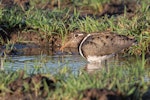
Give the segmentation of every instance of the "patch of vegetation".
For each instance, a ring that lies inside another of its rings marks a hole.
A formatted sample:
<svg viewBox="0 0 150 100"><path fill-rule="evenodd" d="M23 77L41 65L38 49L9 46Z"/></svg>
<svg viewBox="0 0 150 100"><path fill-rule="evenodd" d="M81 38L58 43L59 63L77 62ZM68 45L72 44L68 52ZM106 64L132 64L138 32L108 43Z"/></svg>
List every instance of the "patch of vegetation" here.
<svg viewBox="0 0 150 100"><path fill-rule="evenodd" d="M49 40L53 35L58 35L64 41L68 35L72 32L79 31L90 33L91 32L112 31L124 35L136 38L138 43L129 50L129 54L142 55L142 61L137 60L134 64L128 64L120 66L110 67L108 71L104 69L95 73L91 74L87 74L86 72L82 71L76 75L72 74L69 69L61 69L59 73L51 76L56 80L54 83L56 87L54 91L50 91L45 87L49 86L45 83L38 83L44 85L44 89L49 92L45 98L60 99L64 100L77 98L80 94L82 96L79 91L89 88L105 88L109 90L119 91L121 93L125 96L130 98L137 99L141 98L143 94L148 88L150 86L149 81L144 81L150 78L150 72L149 68L145 68L145 54L149 53L150 45L150 1L148 0L136 1L130 4L136 6L135 9L131 9L128 5L128 3L124 3L123 0L119 0L115 3L110 0L83 0L80 3L79 0L41 0L31 0L29 8L25 9L21 6L16 5L12 5L12 7L4 7L0 8L0 44L3 45L15 44L10 42L11 36L12 33L17 30L18 33L23 34L23 32L34 32L43 39ZM6 96L8 92L13 94L13 91L7 86L11 83L18 79L20 75L19 73L3 72L1 70L0 77L0 98ZM40 86L36 85L31 82L32 85L25 84L20 86L24 88L23 94L29 89L30 85L34 91L36 95L33 96L37 97L42 94L37 94L37 92L41 93ZM30 76L25 73L24 79ZM52 75L48 75L48 77Z"/></svg>
<svg viewBox="0 0 150 100"><path fill-rule="evenodd" d="M133 99L138 100L136 99L142 98L143 95L147 90L150 84L149 83L149 75L150 69L148 68L144 69L145 63L143 60L136 60L138 61L133 64L128 63L123 65L116 65L113 67L108 67L107 71L105 68L101 69L89 74L83 70L80 70L80 72L74 75L71 69L67 67L64 67L60 69L57 73L53 74L42 74L42 72L41 71L41 75L33 75L31 72L29 76L27 73L22 74L22 71L14 72L1 72L0 75L1 79L0 84L1 84L0 89L0 96L5 98L9 93L10 98L17 94L22 96L16 96L22 98L28 97L28 92L32 98L41 98L60 99L65 100L79 98L81 99L83 95L82 91L88 89L105 89L114 91L118 91L124 98ZM44 91L46 92L41 92Z"/></svg>
<svg viewBox="0 0 150 100"><path fill-rule="evenodd" d="M127 6L127 4L123 7L123 11L122 15L118 15L116 10L116 14L112 15L111 16L106 13L104 16L100 16L101 11L97 13L93 13L93 15L92 16L90 12L89 15L87 10L87 12L83 12L84 9L91 9L89 10L94 11L97 9L104 9L106 4L113 3L115 3L108 0L98 1L100 0L83 0L83 1L79 3L78 0L72 1L66 1L66 3L65 4L63 0L55 0L51 2L45 1L41 1L35 0L37 1L32 1L30 2L30 6L27 11L20 8L22 7L16 6L16 5L10 8L1 8L0 13L1 33L1 42L0 44L4 44L4 40L3 42L2 38L5 38L4 35L6 33L8 38L10 33L11 35L12 30L20 29L25 31L27 32L33 30L31 31L36 31L36 32L40 37L50 39L53 34L57 34L58 35L64 40L70 32L73 32L77 30L79 31L88 32L86 33L95 32L105 31L107 30L117 32L117 33L134 37L138 40L138 44L131 52L135 54L136 54L137 51L139 55L140 54L142 53L143 45L145 50L146 51L150 51L148 47L150 42L150 34L149 30L150 26L149 7L149 2L145 0L146 1L136 2L132 2L138 7L135 7L134 12L129 12L126 10L131 8ZM39 4L46 4L52 7L44 9L41 7L35 6ZM54 7L56 3L61 3L60 8L56 7L58 6ZM116 3L119 7L119 4L123 4L122 1L117 1ZM73 5L74 8L68 8ZM78 5L80 9L76 8ZM82 13L88 13L84 15ZM100 7L103 5L104 8ZM54 1L54 4L50 4L53 3ZM108 10L112 9L110 8L111 9L106 9ZM66 6L66 8L63 7Z"/></svg>

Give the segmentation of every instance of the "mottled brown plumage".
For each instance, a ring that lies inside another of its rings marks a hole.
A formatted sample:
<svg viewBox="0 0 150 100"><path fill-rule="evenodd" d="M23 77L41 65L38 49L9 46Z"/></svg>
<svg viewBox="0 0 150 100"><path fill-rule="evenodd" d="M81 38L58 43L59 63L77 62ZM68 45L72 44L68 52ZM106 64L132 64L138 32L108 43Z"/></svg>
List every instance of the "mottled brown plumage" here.
<svg viewBox="0 0 150 100"><path fill-rule="evenodd" d="M79 53L89 61L91 62L91 59L92 59L93 62L95 58L95 57L101 57L100 58L99 60L104 60L111 56L112 55L117 53L122 50L131 46L135 41L135 40L125 36L116 34L117 33L107 32L102 32L100 33L93 33L86 35L88 34L82 33L74 33L74 37L69 40L65 45L61 47L61 50L66 47L73 47L78 46L79 50ZM94 57L94 58L91 58L89 57Z"/></svg>

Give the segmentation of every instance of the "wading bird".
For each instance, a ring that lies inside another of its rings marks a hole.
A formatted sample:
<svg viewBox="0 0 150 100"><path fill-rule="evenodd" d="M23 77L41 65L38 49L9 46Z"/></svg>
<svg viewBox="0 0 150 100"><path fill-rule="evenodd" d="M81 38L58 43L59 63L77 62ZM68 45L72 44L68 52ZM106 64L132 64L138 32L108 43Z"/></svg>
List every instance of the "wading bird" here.
<svg viewBox="0 0 150 100"><path fill-rule="evenodd" d="M111 32L105 32L95 33L87 34L82 32L78 32L76 33L71 33L73 34L69 41L64 44L64 45L59 49L63 51L64 48L69 47L78 47L78 50L81 56L85 58L90 62L100 62L109 58L113 56L122 50L127 48L131 46L136 42L135 39L132 39L128 37L123 35L119 35L115 33Z"/></svg>

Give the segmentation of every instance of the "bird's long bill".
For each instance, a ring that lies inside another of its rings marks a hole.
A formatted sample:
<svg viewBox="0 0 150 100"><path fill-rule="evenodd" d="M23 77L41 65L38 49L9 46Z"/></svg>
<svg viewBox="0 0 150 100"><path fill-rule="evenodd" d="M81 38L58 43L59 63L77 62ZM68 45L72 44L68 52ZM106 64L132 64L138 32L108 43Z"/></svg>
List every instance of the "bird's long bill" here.
<svg viewBox="0 0 150 100"><path fill-rule="evenodd" d="M63 53L64 48L68 47L70 44L70 42L68 42L64 44L60 49L60 51L62 51Z"/></svg>

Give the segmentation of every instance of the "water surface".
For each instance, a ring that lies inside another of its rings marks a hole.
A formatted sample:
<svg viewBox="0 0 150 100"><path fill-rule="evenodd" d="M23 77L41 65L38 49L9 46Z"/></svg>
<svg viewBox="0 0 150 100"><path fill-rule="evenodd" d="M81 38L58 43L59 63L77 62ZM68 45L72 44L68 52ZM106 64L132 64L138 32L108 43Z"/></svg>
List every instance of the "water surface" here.
<svg viewBox="0 0 150 100"><path fill-rule="evenodd" d="M22 69L24 69L29 73L56 73L61 69L65 67L67 67L71 69L73 73L76 73L82 69L87 70L85 71L91 72L96 70L100 70L103 68L111 67L120 66L125 66L134 64L137 60L138 59L141 57L137 58L138 57L120 55L113 57L107 60L107 62L105 61L101 64L89 63L77 53L77 49L72 49L64 51L63 53L59 51L55 52L50 52L50 50L43 50L47 52L42 53L44 52L42 50L38 48L34 48L34 50L31 50L31 47L28 51L28 49L23 50L25 51L19 55L11 55L6 57L3 66L4 66L4 70L10 71L14 71ZM36 51L40 52L38 53L38 55ZM149 65L150 64L146 65L149 66ZM23 52L22 50L21 52ZM42 51L39 51L40 50ZM31 51L33 52L30 52Z"/></svg>

